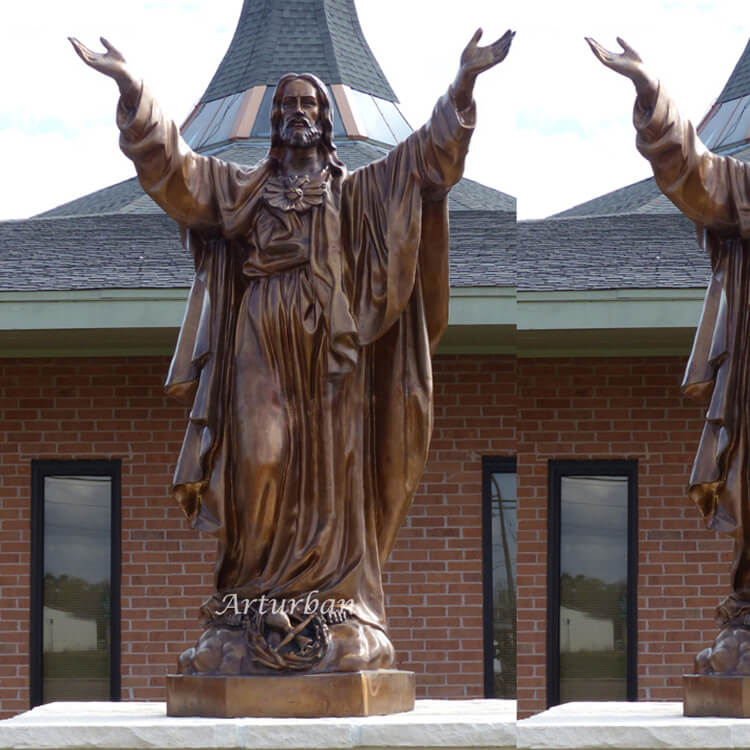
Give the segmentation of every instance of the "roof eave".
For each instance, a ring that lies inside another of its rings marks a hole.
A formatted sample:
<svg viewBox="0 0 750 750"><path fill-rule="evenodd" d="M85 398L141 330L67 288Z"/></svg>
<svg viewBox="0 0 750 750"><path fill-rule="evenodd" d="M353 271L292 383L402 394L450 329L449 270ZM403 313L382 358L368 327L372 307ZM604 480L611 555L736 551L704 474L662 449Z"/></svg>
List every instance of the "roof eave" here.
<svg viewBox="0 0 750 750"><path fill-rule="evenodd" d="M521 356L605 356L686 354L700 315L705 289L633 289L558 291L518 290L512 287L455 287L451 289L449 326L437 352L442 353L511 353ZM109 289L103 290L26 292L0 292L0 351L4 357L73 356L136 356L171 353L184 312L188 289Z"/></svg>

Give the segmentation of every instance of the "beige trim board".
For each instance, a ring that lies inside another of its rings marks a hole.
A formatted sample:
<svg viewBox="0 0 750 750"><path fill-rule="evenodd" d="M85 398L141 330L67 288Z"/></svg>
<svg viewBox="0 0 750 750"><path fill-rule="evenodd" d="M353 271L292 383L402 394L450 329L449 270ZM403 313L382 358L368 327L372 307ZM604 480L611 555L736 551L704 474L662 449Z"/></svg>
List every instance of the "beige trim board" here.
<svg viewBox="0 0 750 750"><path fill-rule="evenodd" d="M178 327L182 322L188 289L140 290L88 290L55 292L0 293L0 332L13 332L49 330L60 332L72 330L94 330Z"/></svg>
<svg viewBox="0 0 750 750"><path fill-rule="evenodd" d="M257 85L244 92L238 111L229 136L230 140L241 138L249 138L259 110L265 91L267 87L263 85Z"/></svg>
<svg viewBox="0 0 750 750"><path fill-rule="evenodd" d="M604 290L565 292L519 292L516 322L519 330L580 330L646 328L673 328L696 327L699 320L706 289L634 289L630 290Z"/></svg>
<svg viewBox="0 0 750 750"><path fill-rule="evenodd" d="M704 290L621 290L582 292L519 292L509 287L478 287L451 289L449 326L437 349L440 354L515 354L520 357L555 356L645 356L687 354L701 311ZM0 357L63 356L170 353L184 314L188 289L116 289L55 292L0 292Z"/></svg>
<svg viewBox="0 0 750 750"><path fill-rule="evenodd" d="M351 105L349 92L351 91L349 86L342 84L332 84L330 88L338 109L347 136L362 139L367 139L367 133L363 123L358 120L355 110Z"/></svg>

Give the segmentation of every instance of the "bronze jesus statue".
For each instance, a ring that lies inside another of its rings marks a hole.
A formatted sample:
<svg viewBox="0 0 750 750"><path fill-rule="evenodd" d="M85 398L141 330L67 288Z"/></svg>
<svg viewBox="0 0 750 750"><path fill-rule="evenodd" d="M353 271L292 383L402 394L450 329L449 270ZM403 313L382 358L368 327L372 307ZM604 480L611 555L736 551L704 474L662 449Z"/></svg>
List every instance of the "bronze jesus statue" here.
<svg viewBox="0 0 750 750"><path fill-rule="evenodd" d="M219 540L214 596L200 608L204 630L198 643L179 657L184 675L245 675L295 671L317 673L383 669L394 665L394 650L387 633L380 569L391 551L425 465L432 424L431 355L447 323L449 294L447 194L460 178L475 120L473 89L477 76L506 58L514 33L509 31L492 45L479 47L480 29L464 49L455 81L437 103L429 121L380 160L350 173L338 158L332 138L332 109L325 86L315 75L290 73L280 80L273 96L271 145L267 158L255 167L240 166L191 151L120 53L103 38L106 53L95 53L71 39L83 62L114 79L121 90L117 114L121 149L134 163L143 189L182 227L184 244L195 260L195 277L167 382L168 391L190 406L189 422L174 476L173 492L192 525Z"/></svg>
<svg viewBox="0 0 750 750"><path fill-rule="evenodd" d="M624 52L612 53L591 39L587 40L596 57L606 66L634 81L637 95L634 112L638 149L651 163L657 184L682 212L696 223L701 238L710 255L712 275L683 384L684 392L708 403L705 423L689 483L689 494L711 528L734 539L734 555L729 596L717 607L717 621L721 629L713 647L702 650L696 657L695 670L701 675L750 674L750 438L750 164L714 154L703 146L690 122L682 117L657 78L648 71L637 52L618 38Z"/></svg>

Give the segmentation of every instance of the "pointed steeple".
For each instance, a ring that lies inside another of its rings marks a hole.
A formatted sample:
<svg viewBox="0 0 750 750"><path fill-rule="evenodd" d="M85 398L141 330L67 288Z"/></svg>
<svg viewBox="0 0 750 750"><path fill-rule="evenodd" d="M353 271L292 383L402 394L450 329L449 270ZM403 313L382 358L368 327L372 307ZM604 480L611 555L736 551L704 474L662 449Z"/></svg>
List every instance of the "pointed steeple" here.
<svg viewBox="0 0 750 750"><path fill-rule="evenodd" d="M324 82L331 98L335 141L340 158L352 171L387 155L390 148L413 132L398 108L397 100L362 33L353 0L244 0L234 36L206 91L181 128L182 135L193 149L238 164L255 165L268 155L270 144L270 112L273 93L280 77L289 72L313 72ZM48 212L46 216L161 213L161 209L142 191L135 178L69 202ZM515 198L463 178L450 192L451 211L467 215L477 211L508 216L515 213Z"/></svg>
<svg viewBox="0 0 750 750"><path fill-rule="evenodd" d="M290 71L314 73L327 84L344 84L363 92L392 101L397 99L364 37L352 0L244 0L240 18L231 43L200 102L206 102L245 91L257 85L275 85L282 76Z"/></svg>
<svg viewBox="0 0 750 750"><path fill-rule="evenodd" d="M724 152L733 152L750 144L750 40L745 49L718 98L698 127L698 133L707 147L715 151Z"/></svg>
<svg viewBox="0 0 750 750"><path fill-rule="evenodd" d="M280 77L291 71L315 73L327 86L334 102L334 137L370 140L392 146L412 131L397 106L397 99L363 35L353 0L244 0L239 20L231 43L208 87L182 129L184 138L194 149L206 149L231 141L269 138L271 100L274 88Z"/></svg>
<svg viewBox="0 0 750 750"><path fill-rule="evenodd" d="M721 103L750 95L750 39L745 49L723 89L717 101Z"/></svg>

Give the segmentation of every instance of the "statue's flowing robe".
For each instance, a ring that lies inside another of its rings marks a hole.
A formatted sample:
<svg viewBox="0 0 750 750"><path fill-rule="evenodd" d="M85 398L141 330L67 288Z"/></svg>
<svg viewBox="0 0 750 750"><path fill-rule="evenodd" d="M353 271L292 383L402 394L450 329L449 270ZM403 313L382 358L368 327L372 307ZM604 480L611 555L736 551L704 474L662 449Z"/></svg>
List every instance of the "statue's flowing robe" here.
<svg viewBox="0 0 750 750"><path fill-rule="evenodd" d="M689 493L711 528L734 537L736 550L733 572L733 594L736 599L750 604L750 456L747 449L750 444L750 165L729 157L718 156L704 148L690 122L683 118L661 87L653 110L646 111L636 103L634 114L638 149L651 163L658 185L683 213L696 223L700 240L710 254L712 275L682 387L687 394L708 402L705 424L690 478Z"/></svg>
<svg viewBox="0 0 750 750"><path fill-rule="evenodd" d="M143 188L182 227L197 270L167 382L168 389L191 406L190 419L175 474L174 492L194 526L219 538L216 591L246 597L293 598L314 592L317 599L353 600L356 617L381 629L385 623L381 574L424 467L431 432L432 390L431 354L447 323L449 298L447 192L460 177L473 123L474 107L458 114L449 94L440 99L429 122L377 162L349 174L331 170L323 202L301 212L272 208L263 193L276 174L272 160L251 169L193 153L182 141L174 124L164 119L149 92L141 86L135 107L118 106L122 150L135 164Z"/></svg>

